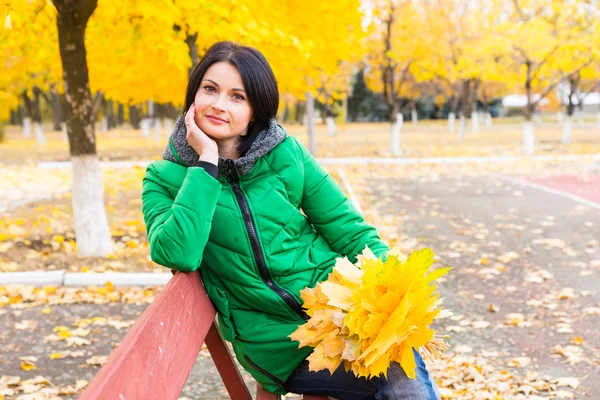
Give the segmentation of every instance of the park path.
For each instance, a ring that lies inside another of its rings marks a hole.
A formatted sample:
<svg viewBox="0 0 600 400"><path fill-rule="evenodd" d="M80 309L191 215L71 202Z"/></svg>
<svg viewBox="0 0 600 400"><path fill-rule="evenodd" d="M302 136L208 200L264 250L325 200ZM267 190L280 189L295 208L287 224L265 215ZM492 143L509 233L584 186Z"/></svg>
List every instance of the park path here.
<svg viewBox="0 0 600 400"><path fill-rule="evenodd" d="M600 274L600 211L575 200L522 183L535 180L536 176L475 175L457 173L441 175L414 174L396 178L388 176L368 180L370 195L360 194L362 206L384 218L394 216L398 222L394 228L407 247L431 246L438 255L441 263L455 267L440 285L445 304L456 315L440 323L440 331L451 335L448 356L471 354L484 355L497 370L507 370L520 377L531 371L557 378L575 377L583 384L574 391L574 398L600 399L599 367L600 363L599 298ZM50 314L42 306L30 308L8 307L1 309L2 327L0 334L0 375L12 375L27 379L42 375L57 387L74 385L78 379L91 379L99 368L94 362L110 353L146 306L118 304L103 305L81 304L53 306ZM226 392L207 352L202 350L181 396L190 399L227 399ZM44 340L59 326L73 327L79 320L97 316L112 320L112 324L93 326L86 337L91 343L75 348L66 347L65 343ZM18 358L25 356L37 357L36 370L22 371ZM51 360L50 354L73 351L70 357ZM448 383L449 378L437 370L438 383ZM585 197L578 185L571 191ZM244 373L247 383L254 385L249 375Z"/></svg>
<svg viewBox="0 0 600 400"><path fill-rule="evenodd" d="M455 267L439 286L445 304L456 315L441 322L442 330L451 335L449 354L494 354L489 362L497 368L513 371L514 375L526 375L529 370L556 378L577 378L583 383L574 393L576 398L600 399L600 315L600 209L552 191L527 184L532 182L590 200L598 200L596 191L600 176L592 175L584 180L576 176L515 176L462 174L458 172L435 177L419 175L369 180L368 195L363 197L378 213L378 218L397 217L397 238L411 248L430 247L438 254L440 264Z"/></svg>

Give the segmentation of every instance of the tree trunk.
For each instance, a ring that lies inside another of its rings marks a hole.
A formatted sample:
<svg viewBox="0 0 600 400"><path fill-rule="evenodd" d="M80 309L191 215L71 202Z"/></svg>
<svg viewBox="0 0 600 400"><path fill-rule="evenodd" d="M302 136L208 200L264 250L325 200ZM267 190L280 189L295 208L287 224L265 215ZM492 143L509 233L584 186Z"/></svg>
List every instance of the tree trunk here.
<svg viewBox="0 0 600 400"><path fill-rule="evenodd" d="M531 75L531 64L529 61L525 63L526 67L526 79L525 86L526 90L527 102L524 112L524 118L525 118L523 130L523 152L527 155L532 155L534 152L535 143L534 134L534 125L532 121L532 118L535 111L536 105L532 100Z"/></svg>
<svg viewBox="0 0 600 400"><path fill-rule="evenodd" d="M470 113L472 104L470 100L470 94L471 80L464 80L461 85L462 87L460 90L460 108L459 119L460 117L459 126L459 140L464 141L466 134L466 129L467 123L466 118Z"/></svg>
<svg viewBox="0 0 600 400"><path fill-rule="evenodd" d="M110 130L115 129L117 125L115 117L114 108L114 104L112 100L108 100L107 105L107 121L108 129Z"/></svg>
<svg viewBox="0 0 600 400"><path fill-rule="evenodd" d="M197 45L196 41L198 34L196 33L192 35L187 34L185 41L188 47L188 52L190 56L192 62L192 66L190 68L188 72L188 76L190 76L193 70L199 61L199 54Z"/></svg>
<svg viewBox="0 0 600 400"><path fill-rule="evenodd" d="M31 100L29 97L27 91L23 91L22 95L24 106L23 130L24 138L31 138L31 126L32 104Z"/></svg>
<svg viewBox="0 0 600 400"><path fill-rule="evenodd" d="M162 109L162 105L159 103L155 103L154 106L154 116L152 124L153 125L154 137L154 142L158 144L161 140L162 120L161 121Z"/></svg>
<svg viewBox="0 0 600 400"><path fill-rule="evenodd" d="M100 131L104 133L108 131L109 127L108 126L108 115L107 117L108 111L108 102L106 98L102 96L101 104L102 112L102 116L100 126Z"/></svg>
<svg viewBox="0 0 600 400"><path fill-rule="evenodd" d="M124 108L123 104L119 103L117 107L116 126L120 126L124 124L125 121L124 116Z"/></svg>
<svg viewBox="0 0 600 400"><path fill-rule="evenodd" d="M314 98L312 92L307 92L306 97L307 125L308 130L309 144L309 150L313 156L316 156L316 142L314 124L315 120L314 105Z"/></svg>
<svg viewBox="0 0 600 400"><path fill-rule="evenodd" d="M326 119L326 123L328 128L328 132L329 136L334 136L336 132L336 128L335 121L334 117L330 116L327 116Z"/></svg>
<svg viewBox="0 0 600 400"><path fill-rule="evenodd" d="M20 106L15 110L11 110L10 113L9 124L12 125L19 125L19 110Z"/></svg>
<svg viewBox="0 0 600 400"><path fill-rule="evenodd" d="M533 114L534 114L535 106L528 101L528 103L525 109L525 118L523 130L523 153L527 155L533 155L535 146L535 141L534 124L532 120ZM527 99L530 99L529 95Z"/></svg>
<svg viewBox="0 0 600 400"><path fill-rule="evenodd" d="M563 124L562 131L562 144L570 144L571 140L572 124L572 115L567 115Z"/></svg>
<svg viewBox="0 0 600 400"><path fill-rule="evenodd" d="M403 124L403 114L398 112L396 115L396 122L392 125L392 129L390 141L390 151L393 156L398 156L401 154L400 147L400 135Z"/></svg>
<svg viewBox="0 0 600 400"><path fill-rule="evenodd" d="M486 128L491 129L493 126L493 119L490 111L488 110L485 114L485 120Z"/></svg>
<svg viewBox="0 0 600 400"><path fill-rule="evenodd" d="M40 145L46 145L46 138L43 131L41 123L42 123L40 108L40 99L41 91L36 85L33 90L34 94L32 104L32 117L35 137Z"/></svg>
<svg viewBox="0 0 600 400"><path fill-rule="evenodd" d="M456 116L454 112L450 112L448 116L448 128L450 133L454 133L455 131L455 124Z"/></svg>
<svg viewBox="0 0 600 400"><path fill-rule="evenodd" d="M139 118L140 113L137 106L133 105L129 105L129 121L133 128L136 129L140 129L140 116Z"/></svg>
<svg viewBox="0 0 600 400"><path fill-rule="evenodd" d="M73 173L73 184L72 195L77 249L79 256L107 256L113 249L104 203L104 193L100 165L97 155L93 119L93 102L89 87L89 82L84 35L87 22L97 5L97 0L81 0L77 2L66 0L54 0L53 2L57 10L57 24L66 100L66 119Z"/></svg>
<svg viewBox="0 0 600 400"><path fill-rule="evenodd" d="M562 144L569 144L571 140L572 126L572 122L575 109L575 105L573 101L573 97L575 94L573 91L573 85L571 87L568 99L569 100L566 106L566 117L564 120L562 130Z"/></svg>
<svg viewBox="0 0 600 400"><path fill-rule="evenodd" d="M479 114L477 111L473 111L471 114L472 126L473 133L477 134L480 133L479 118Z"/></svg>
<svg viewBox="0 0 600 400"><path fill-rule="evenodd" d="M53 88L50 92L50 98L52 103L53 115L53 130L57 131L61 130L61 125L63 118L60 98L57 92Z"/></svg>

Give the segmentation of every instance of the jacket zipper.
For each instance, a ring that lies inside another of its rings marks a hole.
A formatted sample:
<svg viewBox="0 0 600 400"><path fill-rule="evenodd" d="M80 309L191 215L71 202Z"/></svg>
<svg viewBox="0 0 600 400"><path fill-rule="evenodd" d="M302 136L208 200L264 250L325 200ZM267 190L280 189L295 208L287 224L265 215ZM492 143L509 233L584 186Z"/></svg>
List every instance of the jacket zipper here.
<svg viewBox="0 0 600 400"><path fill-rule="evenodd" d="M236 199L242 211L245 226L249 236L254 256L261 278L267 287L273 291L283 299L288 306L302 318L306 321L310 318L303 309L301 305L290 293L276 285L270 276L266 265L254 222L247 200L244 195L239 184L239 177L232 160L227 160L228 170L227 179L232 186Z"/></svg>
<svg viewBox="0 0 600 400"><path fill-rule="evenodd" d="M260 372L275 382L280 388L284 388L284 386L285 382L269 372L265 370L259 366L254 362L246 355L244 355L244 358L252 367Z"/></svg>

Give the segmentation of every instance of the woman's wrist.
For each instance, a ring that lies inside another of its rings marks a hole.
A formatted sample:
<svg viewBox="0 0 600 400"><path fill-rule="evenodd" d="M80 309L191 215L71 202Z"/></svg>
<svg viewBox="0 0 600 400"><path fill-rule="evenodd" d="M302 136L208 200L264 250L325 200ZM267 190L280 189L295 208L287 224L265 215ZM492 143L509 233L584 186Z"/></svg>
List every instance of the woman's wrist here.
<svg viewBox="0 0 600 400"><path fill-rule="evenodd" d="M200 154L199 160L202 161L209 162L215 165L218 165L219 156L218 153L210 152L202 152L204 153Z"/></svg>

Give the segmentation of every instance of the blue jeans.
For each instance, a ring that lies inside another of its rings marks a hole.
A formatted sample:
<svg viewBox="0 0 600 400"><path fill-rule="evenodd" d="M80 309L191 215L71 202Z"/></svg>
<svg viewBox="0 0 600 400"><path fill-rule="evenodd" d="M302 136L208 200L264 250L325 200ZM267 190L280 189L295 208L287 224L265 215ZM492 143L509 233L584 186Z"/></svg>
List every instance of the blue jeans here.
<svg viewBox="0 0 600 400"><path fill-rule="evenodd" d="M404 372L398 363L393 363L388 370L387 377L374 377L369 380L363 377L357 378L351 371L346 373L343 364L332 374L325 370L317 372L308 372L308 361L304 361L292 374L285 383L284 387L289 392L297 394L308 394L328 396L340 400L439 400L441 397L434 379L429 375L424 362L418 352L414 350L416 365L416 379L410 379Z"/></svg>

